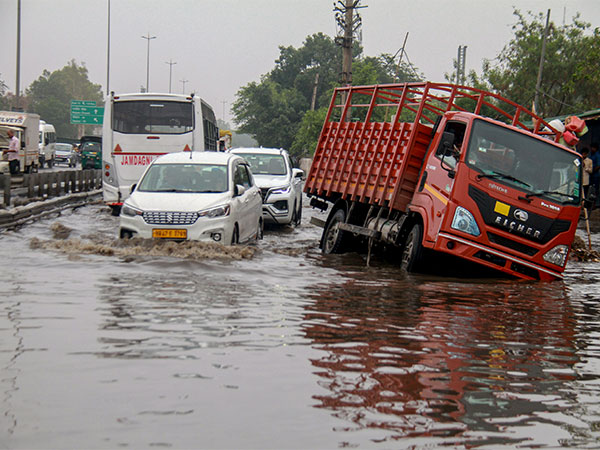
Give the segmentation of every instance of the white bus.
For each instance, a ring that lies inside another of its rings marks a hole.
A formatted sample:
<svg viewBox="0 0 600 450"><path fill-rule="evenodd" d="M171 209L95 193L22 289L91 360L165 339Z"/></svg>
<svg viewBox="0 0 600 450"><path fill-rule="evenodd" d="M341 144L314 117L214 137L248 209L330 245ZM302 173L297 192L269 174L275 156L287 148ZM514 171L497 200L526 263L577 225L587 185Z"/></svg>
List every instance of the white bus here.
<svg viewBox="0 0 600 450"><path fill-rule="evenodd" d="M139 93L116 95L112 92L105 104L102 147L103 193L104 202L111 208L114 215L118 215L123 202L130 194L131 186L137 182L146 168L154 159L163 154L182 151L217 151L219 132L214 111L206 102L194 95Z"/></svg>

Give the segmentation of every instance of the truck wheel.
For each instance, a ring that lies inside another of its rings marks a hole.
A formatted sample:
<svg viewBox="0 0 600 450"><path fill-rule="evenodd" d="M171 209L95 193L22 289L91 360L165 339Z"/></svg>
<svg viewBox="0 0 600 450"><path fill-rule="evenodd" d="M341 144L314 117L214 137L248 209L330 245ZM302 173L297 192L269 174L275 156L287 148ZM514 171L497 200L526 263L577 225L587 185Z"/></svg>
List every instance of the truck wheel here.
<svg viewBox="0 0 600 450"><path fill-rule="evenodd" d="M344 209L338 209L332 216L327 225L323 233L322 246L322 250L324 254L343 253L347 244L347 233L339 229L339 224L345 222L346 217L346 213Z"/></svg>
<svg viewBox="0 0 600 450"><path fill-rule="evenodd" d="M413 225L413 226L407 237L402 251L401 268L402 269L408 272L416 272L421 268L422 256L422 227L419 223Z"/></svg>

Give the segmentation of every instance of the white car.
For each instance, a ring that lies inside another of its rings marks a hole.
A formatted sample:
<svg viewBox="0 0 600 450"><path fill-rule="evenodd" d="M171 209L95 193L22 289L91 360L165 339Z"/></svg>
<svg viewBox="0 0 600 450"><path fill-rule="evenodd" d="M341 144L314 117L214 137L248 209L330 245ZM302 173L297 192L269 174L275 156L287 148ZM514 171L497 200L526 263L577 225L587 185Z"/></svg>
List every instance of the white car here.
<svg viewBox="0 0 600 450"><path fill-rule="evenodd" d="M237 148L230 150L230 152L244 157L249 164L257 184L260 188L263 200L263 217L265 221L270 223L300 225L302 213L302 194L304 171L297 168L293 168L287 151L282 149L258 148Z"/></svg>
<svg viewBox="0 0 600 450"><path fill-rule="evenodd" d="M181 152L166 154L154 160L144 173L121 208L119 232L121 238L133 237L180 240L195 240L219 242L226 244L234 244L262 238L263 226L261 197L259 188L255 184L250 168L244 159L234 154L207 152Z"/></svg>

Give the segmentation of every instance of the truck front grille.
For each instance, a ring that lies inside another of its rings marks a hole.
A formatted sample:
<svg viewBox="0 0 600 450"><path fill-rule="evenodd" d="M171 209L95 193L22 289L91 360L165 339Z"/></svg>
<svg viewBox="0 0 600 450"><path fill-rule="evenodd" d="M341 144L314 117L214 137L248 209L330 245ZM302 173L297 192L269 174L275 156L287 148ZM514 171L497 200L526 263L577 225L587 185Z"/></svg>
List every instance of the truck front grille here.
<svg viewBox="0 0 600 450"><path fill-rule="evenodd" d="M145 211L143 214L143 219L147 224L158 225L190 225L195 223L198 217L198 212L161 212Z"/></svg>

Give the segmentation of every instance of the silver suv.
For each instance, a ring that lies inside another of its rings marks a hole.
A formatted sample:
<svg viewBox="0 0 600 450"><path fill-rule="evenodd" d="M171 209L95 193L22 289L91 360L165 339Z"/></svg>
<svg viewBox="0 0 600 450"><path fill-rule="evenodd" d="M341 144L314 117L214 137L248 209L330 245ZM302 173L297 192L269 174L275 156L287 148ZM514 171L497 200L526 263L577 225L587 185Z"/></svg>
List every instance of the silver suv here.
<svg viewBox="0 0 600 450"><path fill-rule="evenodd" d="M228 151L237 154L245 158L249 164L256 183L260 189L263 201L263 218L265 222L280 224L300 225L302 213L302 193L304 173L301 169L293 168L287 151L282 149L274 149L262 148L235 148Z"/></svg>

